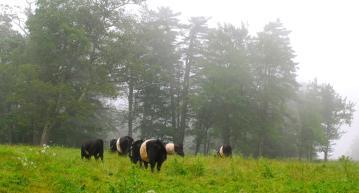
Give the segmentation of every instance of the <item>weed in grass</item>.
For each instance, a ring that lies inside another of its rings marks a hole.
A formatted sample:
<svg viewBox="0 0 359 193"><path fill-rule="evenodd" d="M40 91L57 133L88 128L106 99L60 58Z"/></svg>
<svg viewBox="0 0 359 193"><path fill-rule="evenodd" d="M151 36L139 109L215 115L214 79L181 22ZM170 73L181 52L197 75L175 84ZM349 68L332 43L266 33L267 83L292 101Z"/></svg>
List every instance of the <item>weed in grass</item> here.
<svg viewBox="0 0 359 193"><path fill-rule="evenodd" d="M339 158L339 162L340 162L345 174L347 180L352 180L354 175L353 172L354 168L353 170L352 162L351 158L348 156L344 156L344 155Z"/></svg>
<svg viewBox="0 0 359 193"><path fill-rule="evenodd" d="M261 171L261 175L265 178L269 179L270 178L274 178L274 174L273 170L267 161L263 160L262 162L261 160L261 167L262 165Z"/></svg>
<svg viewBox="0 0 359 193"><path fill-rule="evenodd" d="M188 172L184 164L183 160L179 161L175 158L176 159L170 160L165 164L168 164L167 169L168 167L167 174L172 175L180 175L184 176L188 174Z"/></svg>
<svg viewBox="0 0 359 193"><path fill-rule="evenodd" d="M205 174L205 166L203 162L200 161L202 160L197 159L193 164L189 165L188 170L192 175L197 177L202 176Z"/></svg>

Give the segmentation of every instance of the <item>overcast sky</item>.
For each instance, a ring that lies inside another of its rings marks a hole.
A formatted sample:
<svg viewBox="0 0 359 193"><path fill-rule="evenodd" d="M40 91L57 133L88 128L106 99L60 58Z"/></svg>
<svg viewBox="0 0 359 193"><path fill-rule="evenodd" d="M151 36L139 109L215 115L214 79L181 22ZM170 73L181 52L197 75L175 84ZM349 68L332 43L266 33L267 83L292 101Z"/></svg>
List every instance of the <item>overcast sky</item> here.
<svg viewBox="0 0 359 193"><path fill-rule="evenodd" d="M298 68L298 81L302 82L306 82L317 78L320 83L330 83L340 95L345 96L351 101L355 103L359 106L359 57L359 25L358 21L359 17L359 1L351 0L266 0L250 0L246 1L238 0L147 0L150 7L155 8L159 6L168 6L174 11L182 13L182 19L185 20L192 16L206 16L211 17L211 26L219 22L228 22L240 27L242 22L247 23L251 33L254 34L262 29L266 23L280 19L286 28L292 31L290 35L292 46L297 55L296 60L299 63ZM359 139L359 112L356 112L351 127L342 127L346 132L341 139L336 142L335 150L332 157L335 158L343 154L350 155L350 147L353 143L354 139ZM26 0L0 0L0 3L14 3L20 4Z"/></svg>

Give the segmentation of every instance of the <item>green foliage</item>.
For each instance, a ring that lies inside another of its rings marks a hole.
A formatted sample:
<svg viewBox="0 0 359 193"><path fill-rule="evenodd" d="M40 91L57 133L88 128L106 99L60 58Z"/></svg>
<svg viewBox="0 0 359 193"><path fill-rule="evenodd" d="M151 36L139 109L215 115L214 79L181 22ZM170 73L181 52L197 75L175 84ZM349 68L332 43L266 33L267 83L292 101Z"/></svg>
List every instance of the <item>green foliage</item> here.
<svg viewBox="0 0 359 193"><path fill-rule="evenodd" d="M133 1L108 1L102 4L80 0L74 1L62 0L56 1L38 0L34 13L30 14L26 23L29 35L23 38L17 33L8 29L6 33L0 35L5 38L16 40L26 39L25 47L18 43L0 42L7 45L6 50L0 53L0 70L2 82L1 89L1 100L1 113L6 115L0 118L0 131L6 134L7 142L14 143L18 142L35 144L52 142L60 144L75 145L79 143L78 139L92 137L114 128L108 117L111 112L107 110L104 102L104 98L116 96L115 84L110 78L110 68L105 61L102 51L106 45L104 40L108 35L108 27L113 16L122 11L122 6ZM18 53L19 49L24 50L21 59L12 58L11 54ZM7 17L0 17L7 19L5 24L1 22L2 27L10 28L11 18Z"/></svg>

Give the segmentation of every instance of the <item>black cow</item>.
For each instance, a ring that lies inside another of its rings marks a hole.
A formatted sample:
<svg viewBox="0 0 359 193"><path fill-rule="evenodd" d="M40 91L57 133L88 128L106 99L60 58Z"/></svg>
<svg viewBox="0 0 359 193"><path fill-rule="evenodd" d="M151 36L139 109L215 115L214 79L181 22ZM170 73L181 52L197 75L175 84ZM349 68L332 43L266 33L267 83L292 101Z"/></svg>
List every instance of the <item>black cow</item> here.
<svg viewBox="0 0 359 193"><path fill-rule="evenodd" d="M86 141L86 142L82 144L81 149L81 156L82 160L85 156L86 159L90 159L92 155L93 156L94 156L96 160L100 157L103 162L103 151L104 153L103 144L103 140L101 139L95 139L97 140L92 140Z"/></svg>
<svg viewBox="0 0 359 193"><path fill-rule="evenodd" d="M127 155L129 152L131 146L133 142L134 141L132 137L128 136L123 136L125 137L119 137L121 138L117 139L116 144L116 148L118 152L119 155Z"/></svg>
<svg viewBox="0 0 359 193"><path fill-rule="evenodd" d="M170 155L177 154L183 157L184 157L183 144L177 144L171 143L167 143L165 146L167 154Z"/></svg>
<svg viewBox="0 0 359 193"><path fill-rule="evenodd" d="M117 151L117 149L116 145L117 139L112 139L110 142L110 151L113 152Z"/></svg>
<svg viewBox="0 0 359 193"><path fill-rule="evenodd" d="M146 170L147 168L149 163L151 167L151 172L155 171L154 170L155 165L157 165L157 170L160 171L161 167L161 166L163 163L167 158L167 153L165 147L161 140L150 139L143 142L140 147L140 155L141 159L144 163Z"/></svg>
<svg viewBox="0 0 359 193"><path fill-rule="evenodd" d="M129 156L132 163L137 164L137 162L140 162L140 166L142 167L142 162L140 154L140 148L142 144L145 141L141 139L136 141L131 145L131 147L129 152Z"/></svg>
<svg viewBox="0 0 359 193"><path fill-rule="evenodd" d="M230 145L224 144L226 145L223 145L218 149L217 154L218 156L223 157L227 157L232 156L232 149Z"/></svg>

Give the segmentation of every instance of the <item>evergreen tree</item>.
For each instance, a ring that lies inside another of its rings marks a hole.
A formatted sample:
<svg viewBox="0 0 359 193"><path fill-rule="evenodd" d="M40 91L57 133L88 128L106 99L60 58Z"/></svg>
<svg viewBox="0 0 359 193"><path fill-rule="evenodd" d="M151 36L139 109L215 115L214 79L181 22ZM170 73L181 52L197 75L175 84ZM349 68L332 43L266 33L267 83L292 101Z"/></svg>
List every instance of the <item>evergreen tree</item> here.
<svg viewBox="0 0 359 193"><path fill-rule="evenodd" d="M278 20L275 22L271 22L264 27L264 31L259 33L254 45L253 54L253 66L256 91L256 95L258 120L258 129L256 137L258 149L256 153L257 156L268 155L276 156L276 152L272 152L280 147L280 140L274 139L279 135L281 126L283 128L283 120L286 110L286 102L294 95L297 85L296 78L296 64L293 60L295 56L294 52L290 46L289 35L289 31L283 27L281 22Z"/></svg>

